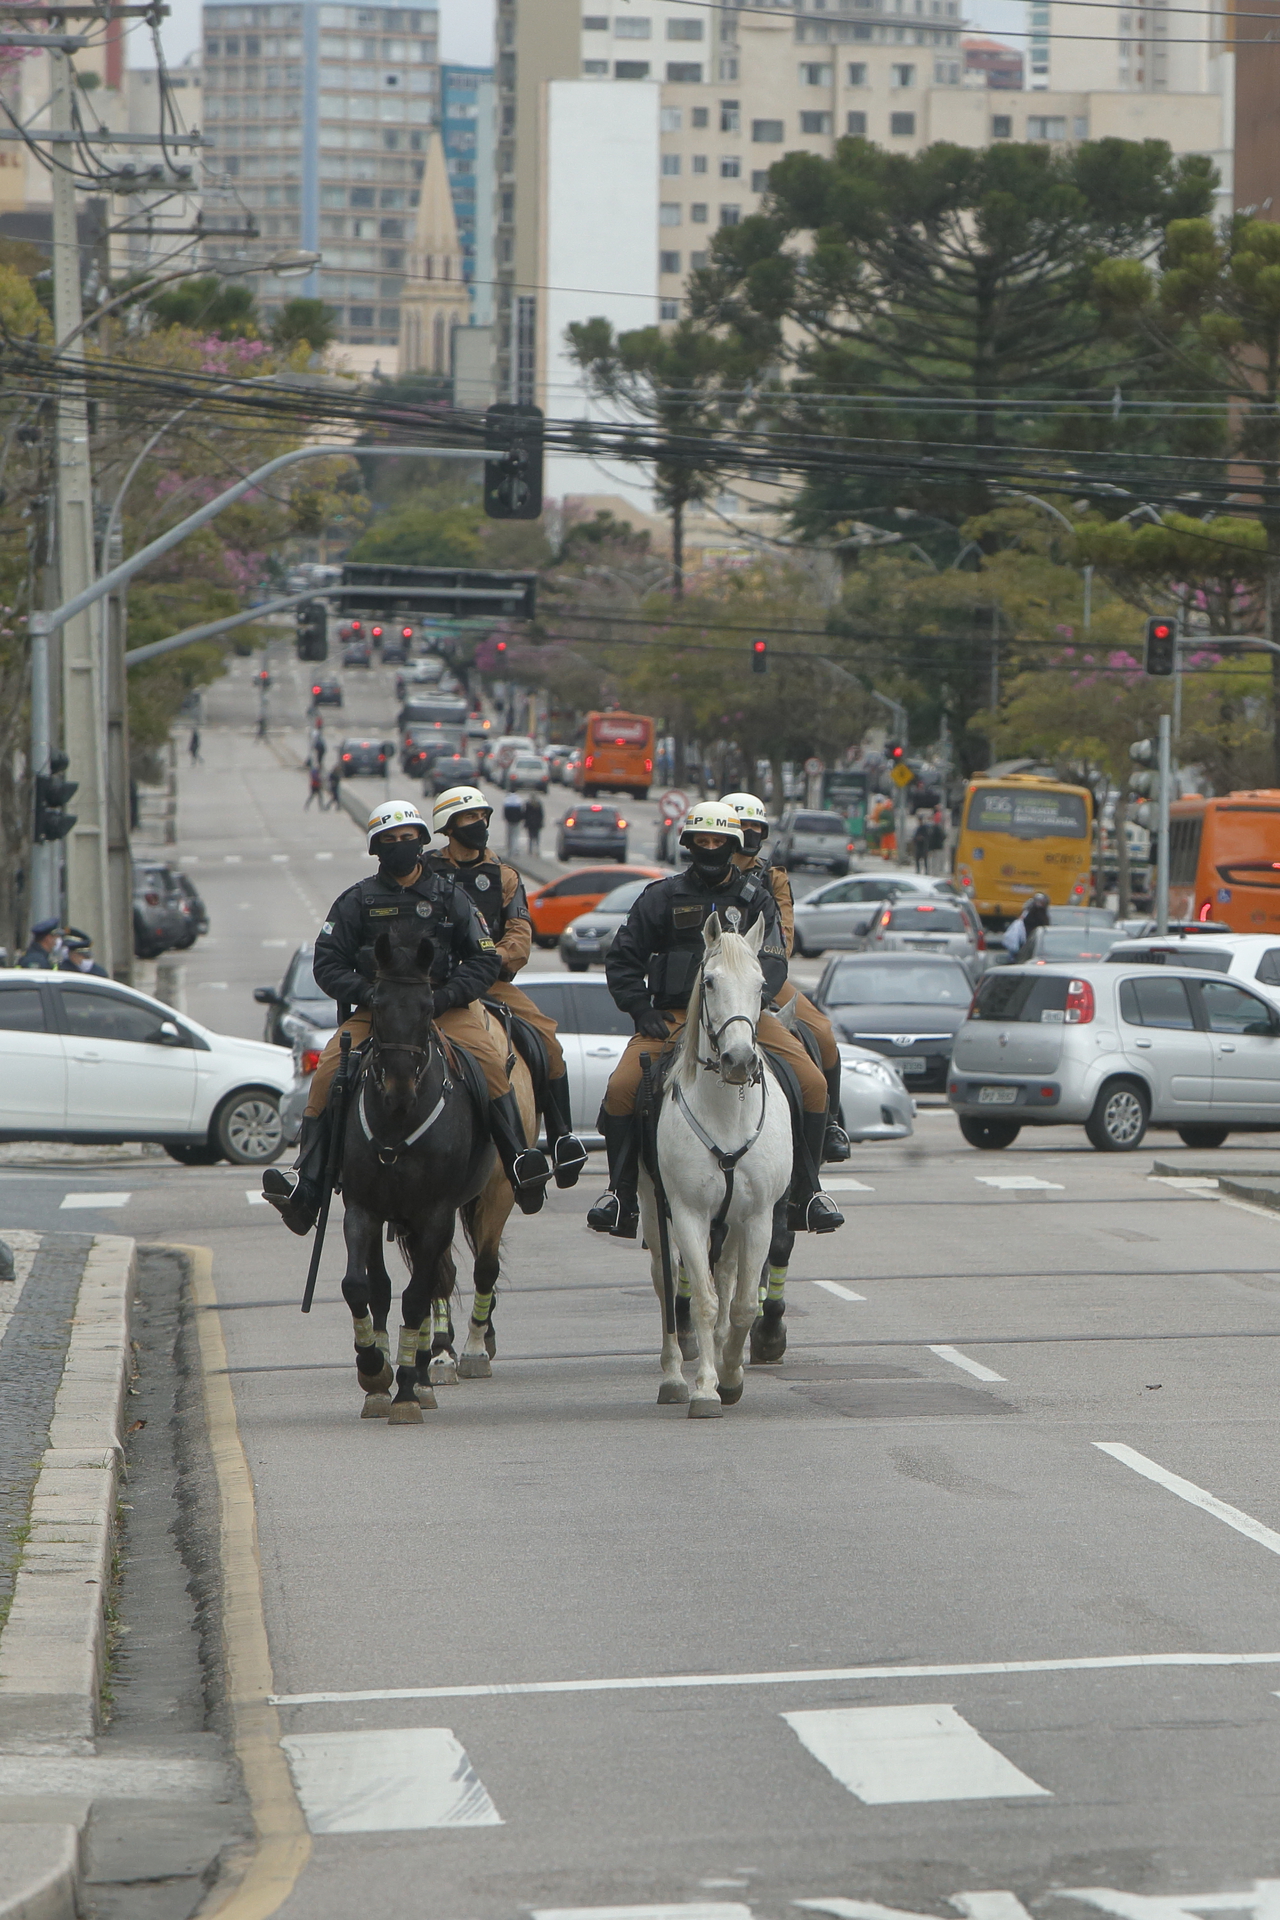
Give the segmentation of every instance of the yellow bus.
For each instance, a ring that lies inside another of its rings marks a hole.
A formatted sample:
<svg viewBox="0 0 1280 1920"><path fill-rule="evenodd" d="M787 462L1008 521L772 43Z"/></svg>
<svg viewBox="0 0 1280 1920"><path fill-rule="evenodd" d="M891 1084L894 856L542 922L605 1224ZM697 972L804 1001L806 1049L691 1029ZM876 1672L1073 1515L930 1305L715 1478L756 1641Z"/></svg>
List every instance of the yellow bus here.
<svg viewBox="0 0 1280 1920"><path fill-rule="evenodd" d="M1031 775L1012 775L1000 778L975 777L966 788L954 857L954 875L957 886L971 899L983 921L1003 925L1019 915L1032 893L1044 891L1052 905L1088 905L1092 892L1093 802L1089 789Z"/></svg>

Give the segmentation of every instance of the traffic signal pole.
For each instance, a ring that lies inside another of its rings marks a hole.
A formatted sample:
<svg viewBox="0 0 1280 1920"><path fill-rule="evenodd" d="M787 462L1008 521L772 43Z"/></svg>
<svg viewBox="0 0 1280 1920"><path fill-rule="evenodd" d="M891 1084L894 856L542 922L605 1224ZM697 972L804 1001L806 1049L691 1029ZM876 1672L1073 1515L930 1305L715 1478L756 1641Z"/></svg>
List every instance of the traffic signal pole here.
<svg viewBox="0 0 1280 1920"><path fill-rule="evenodd" d="M1170 717L1167 713L1159 716L1158 753L1158 820L1156 898L1157 933L1163 935L1168 933L1170 868L1171 729Z"/></svg>

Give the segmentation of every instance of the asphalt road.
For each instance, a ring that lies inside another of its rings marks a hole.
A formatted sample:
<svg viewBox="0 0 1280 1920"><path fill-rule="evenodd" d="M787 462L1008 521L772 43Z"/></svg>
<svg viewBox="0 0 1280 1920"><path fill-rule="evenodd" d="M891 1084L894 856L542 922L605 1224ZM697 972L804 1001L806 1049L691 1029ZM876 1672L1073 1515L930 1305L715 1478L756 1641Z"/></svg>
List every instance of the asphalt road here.
<svg viewBox="0 0 1280 1920"><path fill-rule="evenodd" d="M0 1218L210 1246L243 1441L256 1485L265 1605L285 1737L314 1838L311 1860L282 1912L293 1920L344 1920L371 1907L488 1920L661 1911L662 1920L781 1920L799 1904L847 1920L885 1920L882 1908L983 1920L1105 1912L1137 1920L1246 1907L1274 1915L1280 1874L1280 1454L1273 1411L1280 1318L1280 1219L1186 1184L1207 1159L1157 1137L1156 1155L1187 1174L1154 1178L1152 1152L1102 1157L1073 1129L1026 1135L1001 1155L965 1148L947 1111L932 1109L906 1144L861 1150L833 1179L849 1221L835 1238L797 1241L783 1364L749 1371L743 1403L712 1424L656 1405L658 1316L641 1250L588 1235L581 1219L596 1176L507 1233L493 1379L445 1389L421 1430L360 1421L336 1235L326 1251L315 1313L297 1314L306 1253L253 1198L253 1176L120 1151L113 1164L11 1165L0 1176ZM190 1010L235 1032L261 1030L250 996L363 863L349 820L304 811L295 741L256 742L245 667L209 699L202 766L184 774L179 833L214 919L187 966ZM1223 1165L1273 1159L1261 1140L1235 1139ZM68 1192L103 1202L64 1212Z"/></svg>

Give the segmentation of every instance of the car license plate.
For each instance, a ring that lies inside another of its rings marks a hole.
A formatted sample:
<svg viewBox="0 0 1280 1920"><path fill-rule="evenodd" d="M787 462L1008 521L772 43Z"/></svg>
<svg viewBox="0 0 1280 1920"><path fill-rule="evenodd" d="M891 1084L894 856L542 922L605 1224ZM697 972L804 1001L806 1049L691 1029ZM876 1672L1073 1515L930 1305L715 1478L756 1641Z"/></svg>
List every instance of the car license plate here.
<svg viewBox="0 0 1280 1920"><path fill-rule="evenodd" d="M978 1090L978 1104L999 1105L1011 1105L1016 1103L1018 1088L1002 1086L984 1086Z"/></svg>
<svg viewBox="0 0 1280 1920"><path fill-rule="evenodd" d="M579 953L594 953L600 951L601 942L597 939L586 939L578 938L574 943Z"/></svg>
<svg viewBox="0 0 1280 1920"><path fill-rule="evenodd" d="M926 1056L904 1056L893 1058L892 1063L902 1074L922 1074L928 1070L929 1063Z"/></svg>

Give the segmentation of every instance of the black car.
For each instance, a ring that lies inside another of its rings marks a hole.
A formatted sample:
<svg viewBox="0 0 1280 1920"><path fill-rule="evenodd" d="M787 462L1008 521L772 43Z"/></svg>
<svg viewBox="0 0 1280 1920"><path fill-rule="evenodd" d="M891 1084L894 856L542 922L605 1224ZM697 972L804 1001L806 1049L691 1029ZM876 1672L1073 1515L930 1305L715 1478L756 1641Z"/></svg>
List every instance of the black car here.
<svg viewBox="0 0 1280 1920"><path fill-rule="evenodd" d="M475 756L462 750L452 752L442 751L433 754L425 771L423 792L432 797L456 785L476 783L480 776L479 762Z"/></svg>
<svg viewBox="0 0 1280 1920"><path fill-rule="evenodd" d="M341 708L343 704L343 689L340 681L331 677L318 677L311 683L310 700L313 710L322 706Z"/></svg>
<svg viewBox="0 0 1280 1920"><path fill-rule="evenodd" d="M317 1029L326 1032L335 1025L337 1017L336 1003L317 986L312 970L313 946L306 944L298 948L290 961L281 988L261 987L254 989L254 1000L267 1008L263 1038L269 1043L289 1047L307 1029Z"/></svg>
<svg viewBox="0 0 1280 1920"><path fill-rule="evenodd" d="M344 645L342 655L342 666L370 668L372 660L372 649L367 641L360 639L350 641Z"/></svg>
<svg viewBox="0 0 1280 1920"><path fill-rule="evenodd" d="M910 1092L945 1092L954 1038L965 1019L974 993L969 971L958 959L924 954L880 953L837 956L828 962L813 998L831 1019L841 1039L886 1056L902 1076Z"/></svg>
<svg viewBox="0 0 1280 1920"><path fill-rule="evenodd" d="M140 958L153 959L172 949L190 946L196 936L193 912L176 870L161 862L134 859L133 868L133 892L132 905L135 955Z"/></svg>
<svg viewBox="0 0 1280 1920"><path fill-rule="evenodd" d="M409 658L411 639L403 636L400 626L384 631L381 647L382 665L387 666L392 665L403 666Z"/></svg>
<svg viewBox="0 0 1280 1920"><path fill-rule="evenodd" d="M581 801L569 809L562 818L557 829L556 856L562 862L577 857L592 859L611 858L621 864L627 857L627 820L616 808L596 802Z"/></svg>
<svg viewBox="0 0 1280 1920"><path fill-rule="evenodd" d="M365 775L380 775L384 773L393 751L392 744L378 739L352 736L341 741L338 752L338 767L343 778Z"/></svg>

